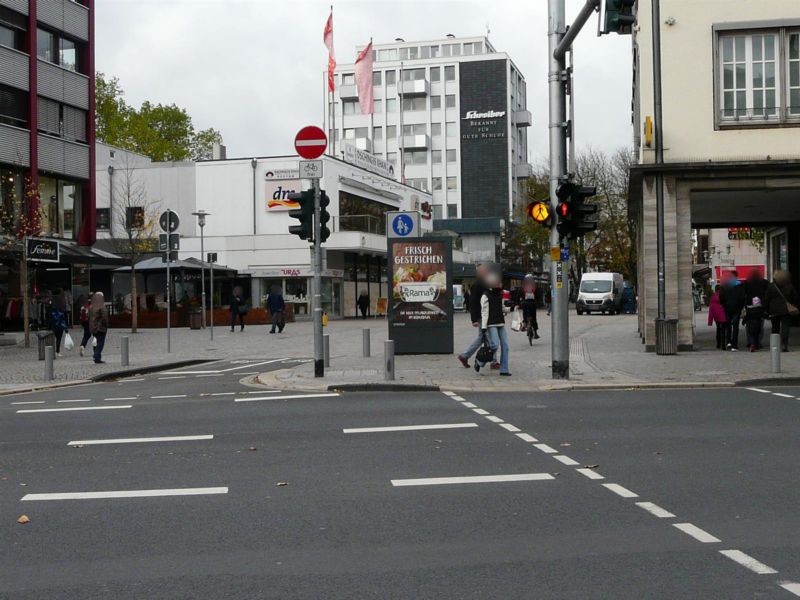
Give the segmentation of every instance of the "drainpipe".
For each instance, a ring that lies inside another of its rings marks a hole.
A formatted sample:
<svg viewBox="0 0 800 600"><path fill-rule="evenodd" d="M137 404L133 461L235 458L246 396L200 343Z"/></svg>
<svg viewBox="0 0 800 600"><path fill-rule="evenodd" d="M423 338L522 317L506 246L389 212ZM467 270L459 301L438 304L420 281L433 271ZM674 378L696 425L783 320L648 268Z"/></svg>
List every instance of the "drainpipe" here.
<svg viewBox="0 0 800 600"><path fill-rule="evenodd" d="M114 217L113 200L114 197L113 192L113 180L114 170L115 170L113 165L109 165L107 169L109 176L109 232L112 239L114 237L113 226Z"/></svg>
<svg viewBox="0 0 800 600"><path fill-rule="evenodd" d="M253 203L252 201L253 209L253 235L257 235L257 186L256 171L258 163L257 159L253 158L251 161L251 166L253 170Z"/></svg>

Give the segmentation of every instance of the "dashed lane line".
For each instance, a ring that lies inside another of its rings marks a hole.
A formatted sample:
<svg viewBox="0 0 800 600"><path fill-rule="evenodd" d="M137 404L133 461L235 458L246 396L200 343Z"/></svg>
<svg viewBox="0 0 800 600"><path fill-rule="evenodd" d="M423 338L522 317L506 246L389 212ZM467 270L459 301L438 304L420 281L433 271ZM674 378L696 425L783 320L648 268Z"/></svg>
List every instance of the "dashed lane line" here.
<svg viewBox="0 0 800 600"><path fill-rule="evenodd" d="M779 572L739 550L721 550L720 553L755 573L761 575L776 574Z"/></svg>
<svg viewBox="0 0 800 600"><path fill-rule="evenodd" d="M225 375L220 373L221 374L205 374L195 376L198 378L220 377L224 376ZM244 375L247 373L242 373L240 374Z"/></svg>
<svg viewBox="0 0 800 600"><path fill-rule="evenodd" d="M242 392L245 394L254 394L273 393L279 393L283 390L269 389L264 390L252 391Z"/></svg>
<svg viewBox="0 0 800 600"><path fill-rule="evenodd" d="M467 402L463 397L459 396L450 396L456 401L464 403Z"/></svg>
<svg viewBox="0 0 800 600"><path fill-rule="evenodd" d="M787 581L779 582L780 587L788 591L796 596L800 597L800 583L791 582Z"/></svg>
<svg viewBox="0 0 800 600"><path fill-rule="evenodd" d="M552 457L563 464L570 466L576 466L580 464L579 462L565 455L556 455Z"/></svg>
<svg viewBox="0 0 800 600"><path fill-rule="evenodd" d="M463 406L468 407L466 408L471 408L473 409L478 407L474 404L470 402L463 401Z"/></svg>
<svg viewBox="0 0 800 600"><path fill-rule="evenodd" d="M228 487L207 487L201 488L158 489L142 490L114 491L84 492L56 493L49 493L27 494L20 501L74 500L87 499L107 499L176 496L184 496L218 494L228 494Z"/></svg>
<svg viewBox="0 0 800 600"><path fill-rule="evenodd" d="M612 483L605 483L607 484L602 484L605 488L620 496L624 498L633 498L640 497L636 493L618 484Z"/></svg>
<svg viewBox="0 0 800 600"><path fill-rule="evenodd" d="M719 543L722 541L709 533L690 523L675 523L673 526L702 543Z"/></svg>
<svg viewBox="0 0 800 600"><path fill-rule="evenodd" d="M233 392L219 392L215 393L201 394L201 396L205 395L210 396L227 396L234 395L237 393Z"/></svg>
<svg viewBox="0 0 800 600"><path fill-rule="evenodd" d="M340 393L317 393L313 394L299 394L295 395L273 396L238 398L233 401L235 402L250 402L261 401L276 400L299 399L315 398L334 397L340 396Z"/></svg>
<svg viewBox="0 0 800 600"><path fill-rule="evenodd" d="M43 404L46 402L43 400L39 401L24 401L12 402L9 404L14 405L26 405L39 404Z"/></svg>
<svg viewBox="0 0 800 600"><path fill-rule="evenodd" d="M92 406L80 407L58 408L32 409L25 409L16 411L17 414L29 414L44 413L59 412L82 411L104 410L121 409L127 409L132 408L132 405L117 405L111 406L105 405L107 406Z"/></svg>
<svg viewBox="0 0 800 600"><path fill-rule="evenodd" d="M56 400L57 403L74 403L91 402L91 399L67 399L63 400Z"/></svg>
<svg viewBox="0 0 800 600"><path fill-rule="evenodd" d="M396 487L459 484L488 483L530 481L535 481L554 480L553 474L545 473L526 473L524 474L500 475L478 476L450 477L427 478L415 479L403 479L391 480L392 485Z"/></svg>
<svg viewBox="0 0 800 600"><path fill-rule="evenodd" d="M591 468L579 468L575 470L581 474L590 479L595 480L600 480L605 479L605 477Z"/></svg>
<svg viewBox="0 0 800 600"><path fill-rule="evenodd" d="M532 436L526 433L517 433L516 436L526 442L533 443L538 442L538 440Z"/></svg>
<svg viewBox="0 0 800 600"><path fill-rule="evenodd" d="M177 395L164 395L152 396L149 398L154 399L165 399L180 398L184 398L188 396L185 394L179 394Z"/></svg>
<svg viewBox="0 0 800 600"><path fill-rule="evenodd" d="M126 379L121 379L120 382L139 382L147 380L144 378L124 378Z"/></svg>
<svg viewBox="0 0 800 600"><path fill-rule="evenodd" d="M467 423L433 424L421 425L391 426L379 427L347 428L342 430L344 434L361 433L396 432L405 431L428 430L454 429L461 428L471 428L478 427L478 423L469 422Z"/></svg>
<svg viewBox="0 0 800 600"><path fill-rule="evenodd" d="M547 444L541 443L536 443L538 444L534 444L534 447L547 454L556 454L559 452Z"/></svg>
<svg viewBox="0 0 800 600"><path fill-rule="evenodd" d="M138 399L138 396L134 396L132 397L112 397L102 399L105 401L127 401L134 400Z"/></svg>
<svg viewBox="0 0 800 600"><path fill-rule="evenodd" d="M758 388L751 387L746 389L748 389L748 390L760 393L770 394L773 393L769 390Z"/></svg>
<svg viewBox="0 0 800 600"><path fill-rule="evenodd" d="M773 395L784 398L793 399L795 398L795 396L788 394L774 392Z"/></svg>
<svg viewBox="0 0 800 600"><path fill-rule="evenodd" d="M674 514L651 502L637 502L636 505L645 510L654 516L660 518L675 518Z"/></svg>
<svg viewBox="0 0 800 600"><path fill-rule="evenodd" d="M508 431L514 433L522 431L517 427L511 424L507 423L500 423L499 426Z"/></svg>
<svg viewBox="0 0 800 600"><path fill-rule="evenodd" d="M173 436L142 438L129 438L109 439L87 440L79 440L71 441L66 445L71 446L102 445L116 444L139 443L176 442L181 441L211 440L215 437L211 434L205 434L201 435Z"/></svg>
<svg viewBox="0 0 800 600"><path fill-rule="evenodd" d="M477 414L484 415L484 416L490 414L486 410L478 408L473 408L472 410Z"/></svg>
<svg viewBox="0 0 800 600"><path fill-rule="evenodd" d="M457 394L455 392L449 391L445 391L442 393L450 397L455 397Z"/></svg>
<svg viewBox="0 0 800 600"><path fill-rule="evenodd" d="M499 417L492 415L487 415L485 418L491 422L496 423L503 423L503 419L500 419Z"/></svg>
<svg viewBox="0 0 800 600"><path fill-rule="evenodd" d="M170 376L166 377L159 377L156 379L161 380L171 380L184 379L187 377L185 376Z"/></svg>

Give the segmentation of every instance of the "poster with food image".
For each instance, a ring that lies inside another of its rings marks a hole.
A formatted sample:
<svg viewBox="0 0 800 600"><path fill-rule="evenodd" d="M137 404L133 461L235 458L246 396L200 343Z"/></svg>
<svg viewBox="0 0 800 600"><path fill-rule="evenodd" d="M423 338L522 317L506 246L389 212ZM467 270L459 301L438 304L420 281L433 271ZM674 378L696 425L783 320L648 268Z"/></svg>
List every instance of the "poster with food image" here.
<svg viewBox="0 0 800 600"><path fill-rule="evenodd" d="M419 239L393 243L391 261L392 283L392 322L396 327L408 324L429 322L446 323L449 319L447 284L448 256L446 242Z"/></svg>

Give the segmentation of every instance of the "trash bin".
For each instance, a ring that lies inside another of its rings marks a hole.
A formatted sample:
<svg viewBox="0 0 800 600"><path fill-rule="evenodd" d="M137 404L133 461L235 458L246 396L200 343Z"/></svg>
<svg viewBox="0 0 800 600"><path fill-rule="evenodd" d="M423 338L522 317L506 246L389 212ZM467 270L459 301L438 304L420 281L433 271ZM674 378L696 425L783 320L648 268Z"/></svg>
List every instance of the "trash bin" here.
<svg viewBox="0 0 800 600"><path fill-rule="evenodd" d="M55 347L55 336L53 332L49 331L38 331L36 333L38 344L38 360L45 360L45 346L51 346Z"/></svg>
<svg viewBox="0 0 800 600"><path fill-rule="evenodd" d="M191 311L189 316L190 328L194 330L202 328L202 311L198 309Z"/></svg>
<svg viewBox="0 0 800 600"><path fill-rule="evenodd" d="M678 319L657 319L655 323L656 328L655 332L656 336L656 355L676 355L678 344Z"/></svg>

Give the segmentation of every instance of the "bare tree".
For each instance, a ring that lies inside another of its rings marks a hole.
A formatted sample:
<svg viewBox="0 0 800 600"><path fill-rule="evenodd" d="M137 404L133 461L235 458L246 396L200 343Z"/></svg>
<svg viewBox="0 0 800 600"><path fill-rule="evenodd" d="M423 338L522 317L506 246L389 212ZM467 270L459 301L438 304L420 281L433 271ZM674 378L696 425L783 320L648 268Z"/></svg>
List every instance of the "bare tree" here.
<svg viewBox="0 0 800 600"><path fill-rule="evenodd" d="M138 290L136 274L136 264L142 260L144 256L157 251L157 241L154 232L158 217L156 204L150 199L132 158L126 156L122 167L116 170L112 189L113 193L112 222L117 227L111 229L116 252L127 259L130 269L131 313L131 332L136 334L138 326ZM118 237L114 231L121 231L122 235Z"/></svg>

